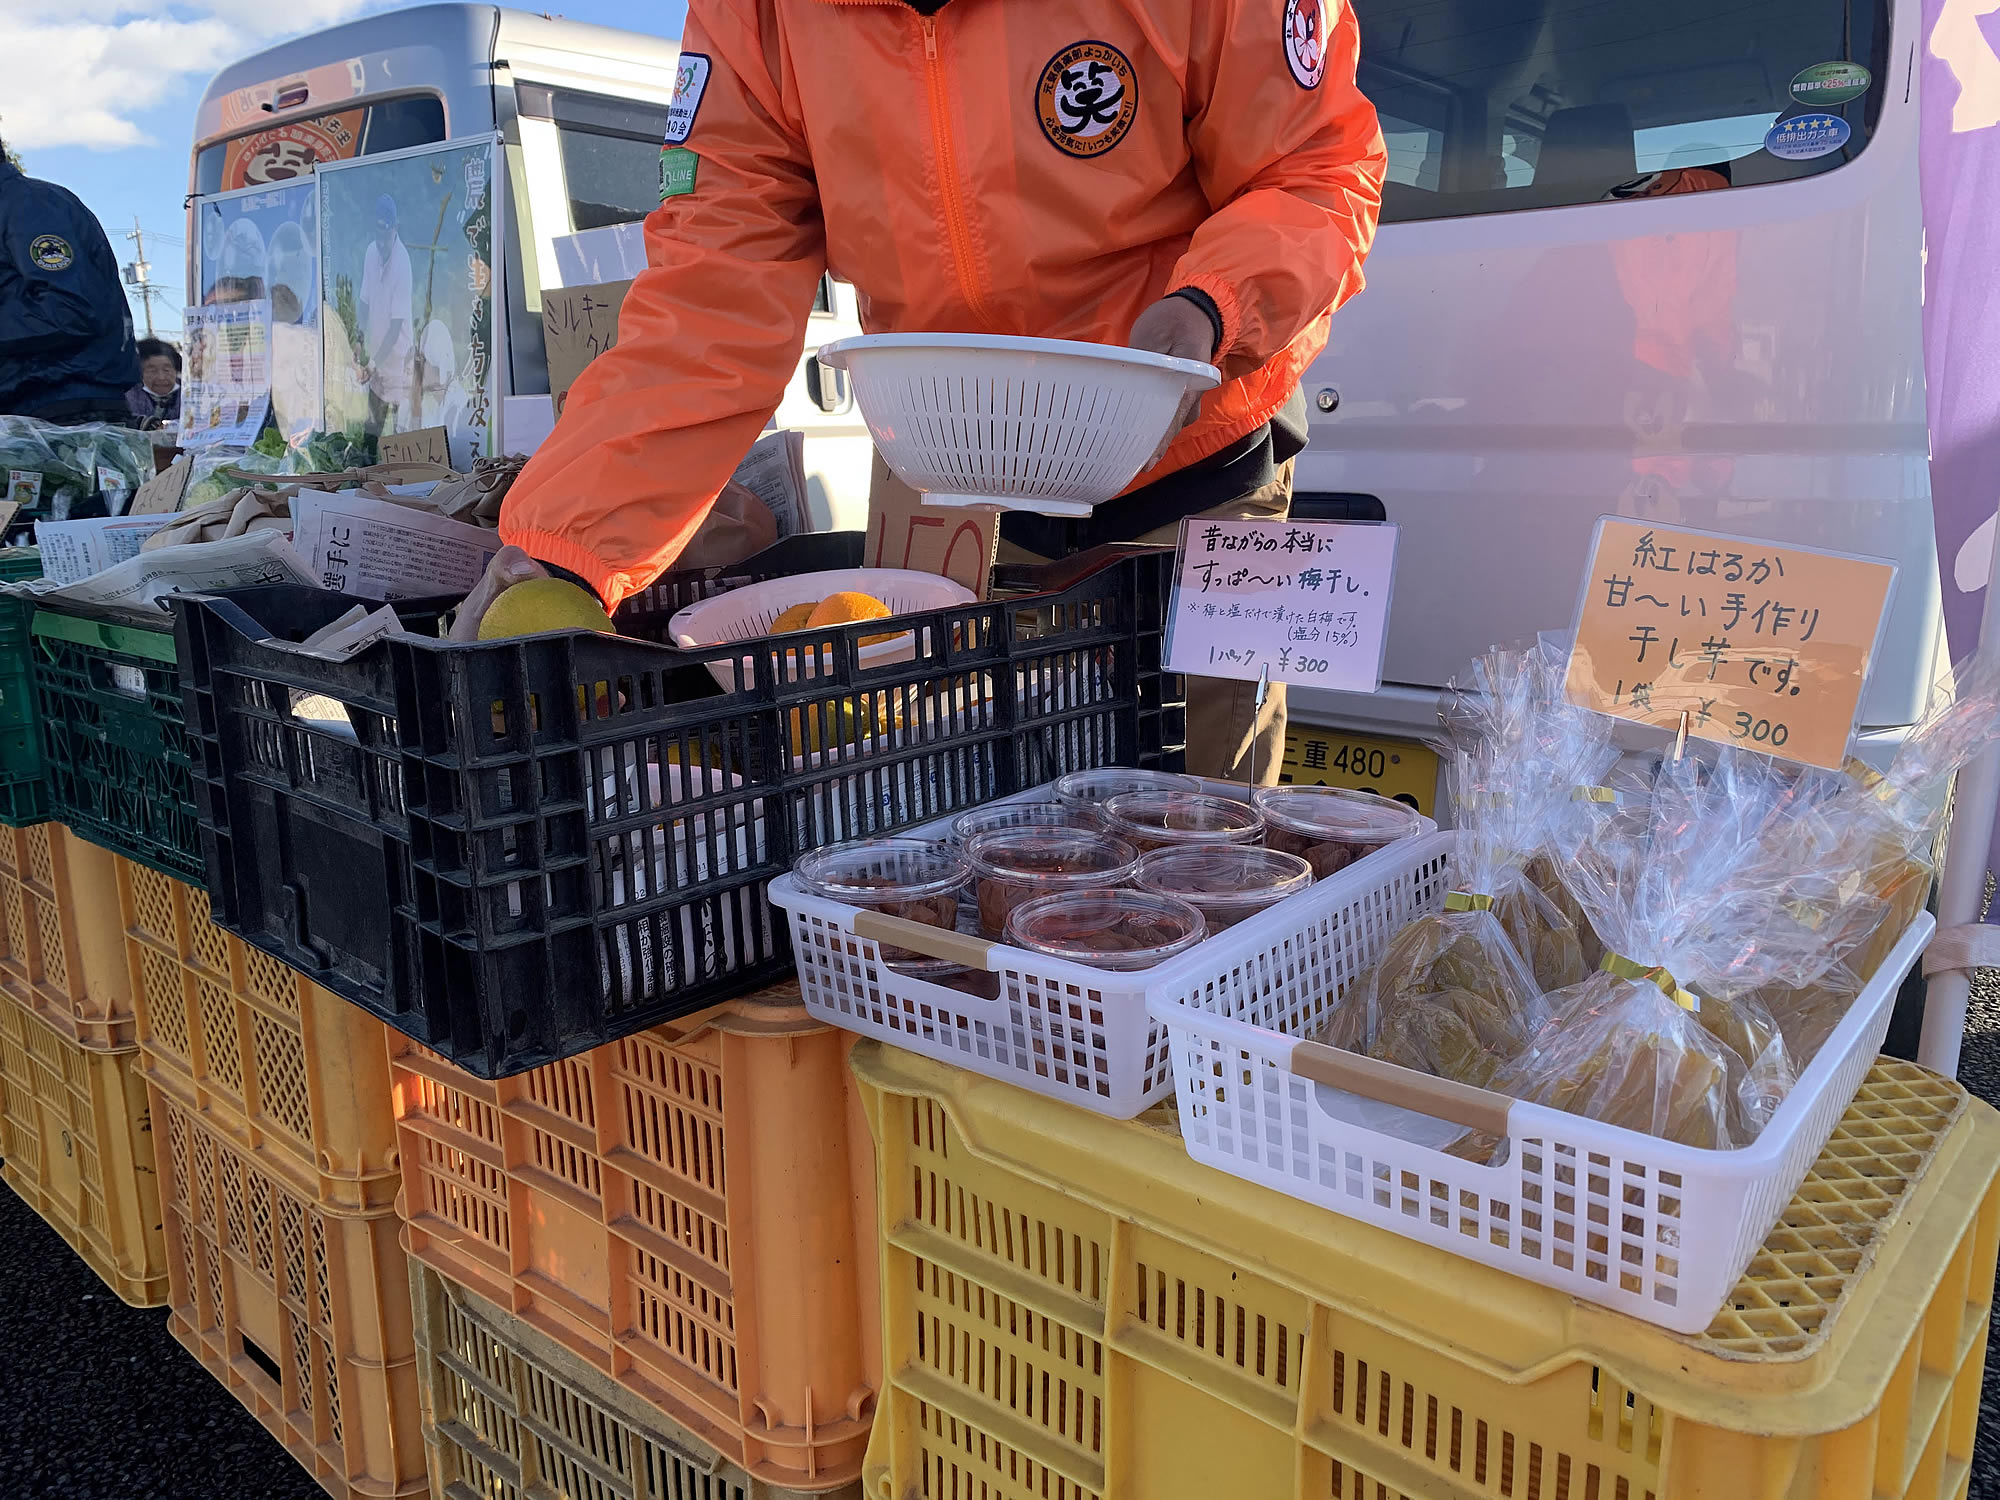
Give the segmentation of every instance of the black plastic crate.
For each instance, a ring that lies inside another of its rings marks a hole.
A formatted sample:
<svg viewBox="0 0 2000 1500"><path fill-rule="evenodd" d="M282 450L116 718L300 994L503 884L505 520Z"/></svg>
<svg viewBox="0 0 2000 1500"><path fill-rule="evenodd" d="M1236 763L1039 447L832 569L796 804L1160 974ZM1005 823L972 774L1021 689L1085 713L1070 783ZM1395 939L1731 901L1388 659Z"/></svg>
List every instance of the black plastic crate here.
<svg viewBox="0 0 2000 1500"><path fill-rule="evenodd" d="M881 620L719 648L689 651L661 645L668 613L657 606L620 610L621 638L582 632L467 645L396 636L339 665L281 649L332 618L331 605L310 590L274 590L180 603L178 618L188 706L202 764L200 810L214 917L225 926L482 1078L505 1077L755 989L791 971L787 927L770 909L764 886L802 850L833 839L884 834L1099 764L1177 765L1186 733L1181 681L1159 667L1171 552L1111 548L1089 559L1005 575L1020 592L991 602L900 617L917 644L914 660L861 669L856 651ZM743 685L725 693L704 664L739 660ZM804 657L810 672L794 680L783 664Z"/></svg>

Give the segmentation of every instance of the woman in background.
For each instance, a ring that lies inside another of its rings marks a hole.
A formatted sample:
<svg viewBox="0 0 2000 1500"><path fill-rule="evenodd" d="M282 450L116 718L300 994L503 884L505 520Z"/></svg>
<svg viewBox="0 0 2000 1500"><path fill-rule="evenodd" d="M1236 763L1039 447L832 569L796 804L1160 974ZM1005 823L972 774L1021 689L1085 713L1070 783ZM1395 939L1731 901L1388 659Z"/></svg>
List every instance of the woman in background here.
<svg viewBox="0 0 2000 1500"><path fill-rule="evenodd" d="M180 419L182 357L173 345L157 338L148 337L138 340L137 349L140 360L140 383L126 391L125 398L132 425L143 430L153 430Z"/></svg>

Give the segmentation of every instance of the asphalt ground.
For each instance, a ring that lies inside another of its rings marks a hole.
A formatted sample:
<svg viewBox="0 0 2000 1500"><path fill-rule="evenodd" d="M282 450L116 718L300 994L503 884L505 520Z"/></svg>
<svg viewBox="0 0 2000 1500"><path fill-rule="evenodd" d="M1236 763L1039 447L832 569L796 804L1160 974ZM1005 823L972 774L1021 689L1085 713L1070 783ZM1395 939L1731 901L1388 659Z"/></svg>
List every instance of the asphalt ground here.
<svg viewBox="0 0 2000 1500"><path fill-rule="evenodd" d="M12 1191L0 1190L0 1495L9 1500L320 1500L324 1493L271 1436L167 1333L165 1309L135 1310L123 1304ZM2000 1106L2000 972L1986 971L1975 987L1961 1071L1962 1082L1983 1098ZM1971 1500L2000 1500L2000 1328L1990 1350L1970 1490Z"/></svg>

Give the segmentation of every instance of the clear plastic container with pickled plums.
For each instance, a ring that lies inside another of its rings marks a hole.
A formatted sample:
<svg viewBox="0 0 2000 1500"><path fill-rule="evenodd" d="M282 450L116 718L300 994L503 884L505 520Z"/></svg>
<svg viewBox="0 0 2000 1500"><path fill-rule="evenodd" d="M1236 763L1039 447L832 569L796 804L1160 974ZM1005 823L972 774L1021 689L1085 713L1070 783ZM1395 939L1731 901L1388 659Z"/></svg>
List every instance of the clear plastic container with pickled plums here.
<svg viewBox="0 0 2000 1500"><path fill-rule="evenodd" d="M959 895L971 876L963 853L948 843L906 838L885 838L836 844L806 853L795 862L794 874L816 896L949 931L956 927ZM894 965L935 963L929 956L886 944L881 950L884 961Z"/></svg>
<svg viewBox="0 0 2000 1500"><path fill-rule="evenodd" d="M1207 930L1200 910L1183 901L1134 888L1037 897L1014 908L1007 923L1006 942L1031 952L1111 971L1143 970L1157 965L1199 943Z"/></svg>
<svg viewBox="0 0 2000 1500"><path fill-rule="evenodd" d="M1142 858L1133 881L1139 889L1185 901L1201 912L1210 935L1225 930L1310 886L1313 878L1311 867L1303 856L1255 845L1231 845L1218 847L1184 847L1156 850Z"/></svg>
<svg viewBox="0 0 2000 1500"><path fill-rule="evenodd" d="M1344 788L1316 786L1281 786L1256 789L1252 797L1266 824L1264 842L1270 848L1300 855L1310 863L1315 879L1322 879L1389 844L1430 830L1429 821L1406 804L1373 794Z"/></svg>
<svg viewBox="0 0 2000 1500"><path fill-rule="evenodd" d="M965 845L965 855L972 870L981 932L991 937L1002 937L1013 909L1037 897L1073 892L1102 891L1129 883L1138 865L1139 851L1125 840L1083 826L1033 825L980 833Z"/></svg>
<svg viewBox="0 0 2000 1500"><path fill-rule="evenodd" d="M1142 791L1177 791L1195 793L1201 792L1201 782L1189 775L1132 768L1104 767L1065 775L1055 783L1055 798L1063 804L1099 807L1120 795Z"/></svg>
<svg viewBox="0 0 2000 1500"><path fill-rule="evenodd" d="M959 815L952 823L952 839L962 847L982 834L1026 827L1050 827L1100 830L1104 827L1102 816L1094 805L1050 800L1003 802L975 808Z"/></svg>
<svg viewBox="0 0 2000 1500"><path fill-rule="evenodd" d="M1123 793L1107 802L1103 809L1108 831L1134 844L1142 853L1166 847L1209 846L1257 843L1263 839L1265 820L1251 803L1234 798L1175 790L1145 790Z"/></svg>

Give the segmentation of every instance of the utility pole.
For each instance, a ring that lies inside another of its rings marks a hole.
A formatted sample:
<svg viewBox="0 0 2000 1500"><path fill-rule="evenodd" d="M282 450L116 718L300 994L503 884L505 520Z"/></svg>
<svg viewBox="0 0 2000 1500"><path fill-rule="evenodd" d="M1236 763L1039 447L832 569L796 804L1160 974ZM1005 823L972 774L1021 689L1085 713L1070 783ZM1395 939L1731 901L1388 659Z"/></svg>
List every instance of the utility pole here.
<svg viewBox="0 0 2000 1500"><path fill-rule="evenodd" d="M135 214L133 230L123 236L135 243L135 258L123 268L124 280L137 291L143 306L146 335L149 339L155 335L151 305L155 290L150 280L150 264L145 258L142 228Z"/></svg>

